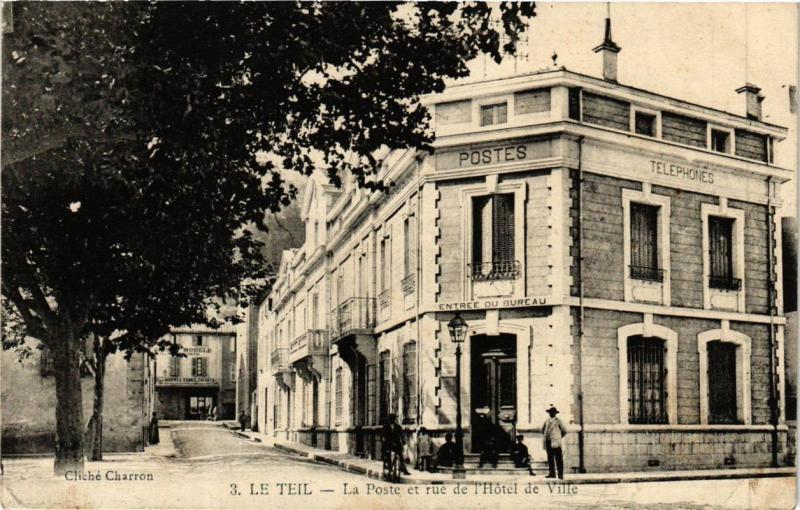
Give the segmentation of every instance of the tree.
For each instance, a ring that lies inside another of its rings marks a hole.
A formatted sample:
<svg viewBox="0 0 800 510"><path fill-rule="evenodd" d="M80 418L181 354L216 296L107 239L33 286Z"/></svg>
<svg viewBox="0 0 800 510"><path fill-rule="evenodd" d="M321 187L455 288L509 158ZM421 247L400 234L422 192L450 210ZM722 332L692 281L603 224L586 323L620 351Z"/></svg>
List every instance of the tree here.
<svg viewBox="0 0 800 510"><path fill-rule="evenodd" d="M15 4L13 33L4 40L3 77L2 292L23 319L27 331L53 351L56 367L56 472L83 468L83 422L79 370L79 343L91 333L105 339L120 330L118 345L128 352L151 349L170 326L206 321L206 309L228 298L243 302L258 289L241 283L263 281L265 262L253 229L264 229L264 215L287 206L297 191L281 177L285 170L309 174L321 158L334 184L347 171L369 189L382 189L375 154L386 148L427 147L432 140L428 113L419 101L420 95L443 90L445 79L467 75L466 62L485 51L498 61L503 51L512 52L526 19L533 15L533 4L387 3L299 3L149 4L42 3Z"/></svg>

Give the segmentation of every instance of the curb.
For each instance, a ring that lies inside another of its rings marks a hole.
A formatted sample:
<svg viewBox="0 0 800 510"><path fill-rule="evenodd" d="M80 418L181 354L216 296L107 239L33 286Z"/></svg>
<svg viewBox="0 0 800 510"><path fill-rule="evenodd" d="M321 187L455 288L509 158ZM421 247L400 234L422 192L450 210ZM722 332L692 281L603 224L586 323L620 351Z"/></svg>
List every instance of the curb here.
<svg viewBox="0 0 800 510"><path fill-rule="evenodd" d="M745 471L716 471L685 473L677 472L671 473L666 471L660 476L632 474L625 476L610 474L602 477L592 478L571 478L563 481L567 483L579 485L658 482L704 480L792 477L796 475L795 468L788 467L771 470ZM373 479L384 480L382 471L350 463L344 460L335 459L327 456L293 447L282 443L274 443L274 448L293 454L303 455L318 463L340 468L345 471L363 475ZM497 480L473 479L468 478L460 480L448 479L417 479L401 478L398 483L407 484L420 484L433 485L463 483L469 484L492 483L502 483L512 481L507 478L497 477ZM546 483L553 480L534 478L532 482Z"/></svg>
<svg viewBox="0 0 800 510"><path fill-rule="evenodd" d="M665 471L655 477L652 472L644 473L608 474L602 477L580 478L570 478L562 481L571 484L579 485L657 482L762 478L794 477L797 473L795 467L785 467L781 468L756 468L752 470L710 470L706 472L673 472ZM384 480L382 469L376 469L352 463L346 460L335 459L324 454L295 447L290 444L276 442L271 447L284 452L304 457L315 463L327 465L339 468L345 471L366 476L378 480ZM523 480L519 478L510 479L498 476L495 480L469 478L460 480L450 479L418 479L402 478L396 483L434 485L463 483L470 484L493 483L504 483ZM251 437L238 431L233 431L236 435L261 443L261 438ZM553 481L536 477L529 481L536 483L545 483Z"/></svg>

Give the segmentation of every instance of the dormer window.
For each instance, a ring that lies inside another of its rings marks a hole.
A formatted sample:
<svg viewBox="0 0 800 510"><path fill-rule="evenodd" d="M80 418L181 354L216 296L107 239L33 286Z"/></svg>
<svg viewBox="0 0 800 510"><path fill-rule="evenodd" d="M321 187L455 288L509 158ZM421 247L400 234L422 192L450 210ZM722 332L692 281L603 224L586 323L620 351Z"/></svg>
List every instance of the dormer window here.
<svg viewBox="0 0 800 510"><path fill-rule="evenodd" d="M731 130L723 128L709 126L709 147L712 151L729 154L732 153L732 141Z"/></svg>
<svg viewBox="0 0 800 510"><path fill-rule="evenodd" d="M486 105L482 105L480 108L480 126L486 126L500 124L505 124L507 121L507 103L501 103Z"/></svg>

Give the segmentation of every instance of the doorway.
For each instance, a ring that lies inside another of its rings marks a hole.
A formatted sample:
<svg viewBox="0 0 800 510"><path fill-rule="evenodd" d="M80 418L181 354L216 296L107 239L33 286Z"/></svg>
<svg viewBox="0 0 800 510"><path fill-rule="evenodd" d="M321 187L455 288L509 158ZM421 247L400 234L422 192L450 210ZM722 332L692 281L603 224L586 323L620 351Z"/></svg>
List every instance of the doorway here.
<svg viewBox="0 0 800 510"><path fill-rule="evenodd" d="M503 334L496 336L476 335L471 338L471 450L475 453L482 451L487 441L493 440L498 452L510 452L513 446L517 420L516 335Z"/></svg>
<svg viewBox="0 0 800 510"><path fill-rule="evenodd" d="M213 397L209 396L188 396L187 415L187 419L192 420L199 420L206 419L214 405Z"/></svg>

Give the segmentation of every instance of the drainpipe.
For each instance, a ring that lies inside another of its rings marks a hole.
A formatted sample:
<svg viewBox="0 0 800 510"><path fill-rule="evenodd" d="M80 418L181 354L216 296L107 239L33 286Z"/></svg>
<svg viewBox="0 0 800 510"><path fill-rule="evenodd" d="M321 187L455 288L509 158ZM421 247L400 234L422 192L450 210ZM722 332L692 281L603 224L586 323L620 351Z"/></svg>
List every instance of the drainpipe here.
<svg viewBox="0 0 800 510"><path fill-rule="evenodd" d="M422 362L422 348L420 307L421 293L421 278L422 274L421 269L421 234L422 229L421 206L422 183L420 179L421 173L421 160L418 154L416 170L417 190L415 231L415 249L416 253L415 276L415 295L415 299L416 335L417 339L416 354L416 386L415 390L417 395L416 402L416 422L418 429L422 422L421 410L422 394L421 390Z"/></svg>
<svg viewBox="0 0 800 510"><path fill-rule="evenodd" d="M772 467L778 467L778 423L779 419L778 398L776 383L776 359L777 351L774 322L775 309L774 274L774 243L775 239L774 224L774 213L771 199L772 191L772 177L767 177L768 207L766 216L768 228L768 303L770 320L769 325L770 349L770 392L769 403L770 407L771 439Z"/></svg>
<svg viewBox="0 0 800 510"><path fill-rule="evenodd" d="M578 241L577 250L578 262L579 306L578 341L577 357L578 381L579 425L580 427L578 437L579 459L579 465L578 469L580 473L586 473L585 462L585 450L584 443L585 439L584 430L584 415L582 383L582 348L584 332L584 297L583 264L582 246L583 242L583 230L582 219L583 197L582 191L583 181L582 158L582 148L584 136L578 137L578 184L577 188L578 198L578 209L577 213L578 227Z"/></svg>

